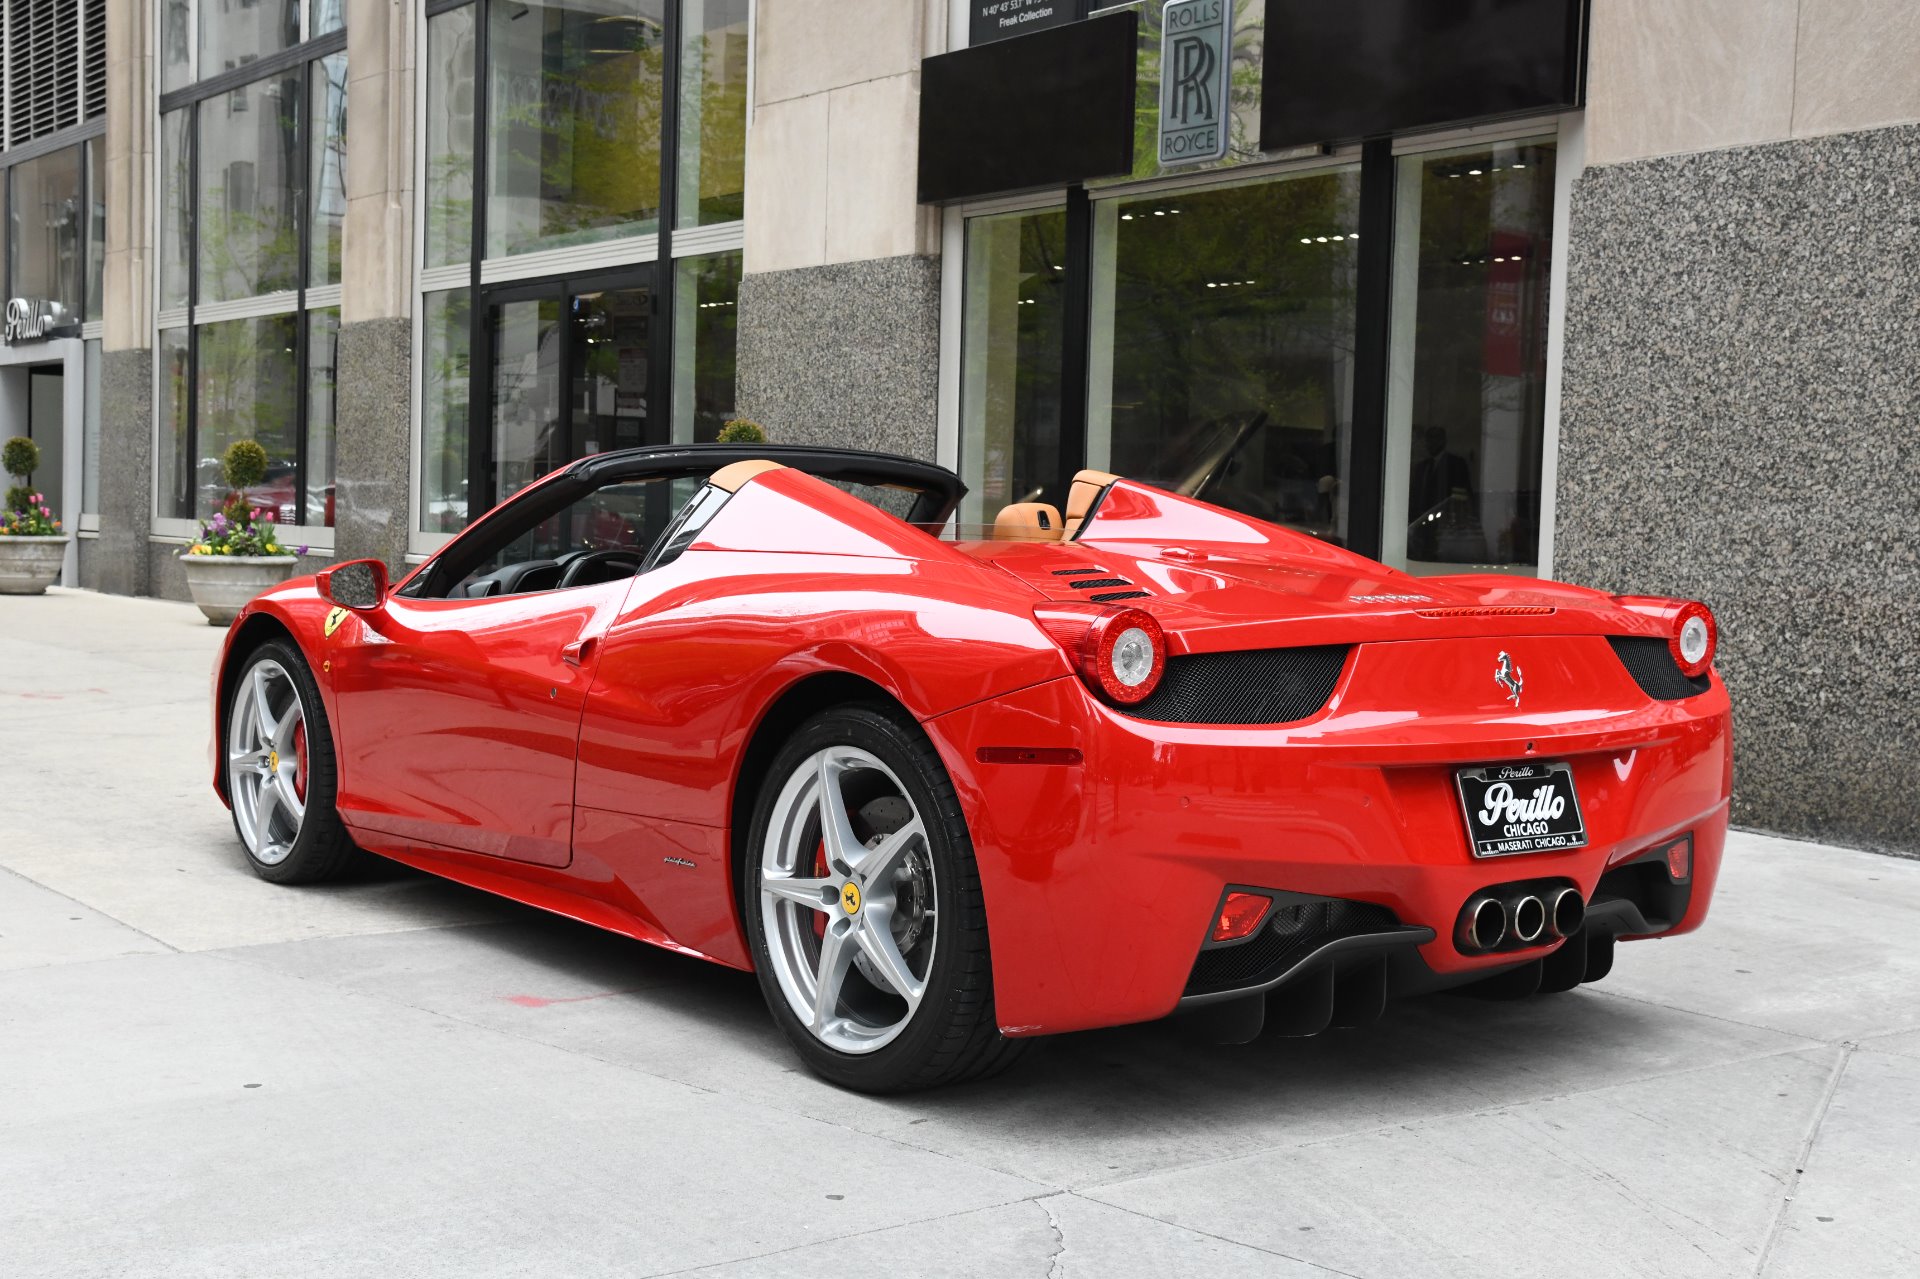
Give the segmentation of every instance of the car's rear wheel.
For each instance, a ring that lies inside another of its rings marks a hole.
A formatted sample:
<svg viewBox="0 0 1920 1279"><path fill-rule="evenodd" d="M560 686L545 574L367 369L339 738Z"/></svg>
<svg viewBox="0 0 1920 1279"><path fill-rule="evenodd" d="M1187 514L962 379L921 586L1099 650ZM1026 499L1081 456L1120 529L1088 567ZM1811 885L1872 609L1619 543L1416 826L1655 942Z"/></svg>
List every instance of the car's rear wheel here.
<svg viewBox="0 0 1920 1279"><path fill-rule="evenodd" d="M827 711L806 722L777 756L758 799L748 847L746 912L759 981L774 1016L809 1067L836 1084L867 1092L890 1092L957 1082L1003 1069L1021 1046L1000 1036L995 1020L986 918L972 847L954 790L930 742L910 720L883 707L854 706Z"/></svg>
<svg viewBox="0 0 1920 1279"><path fill-rule="evenodd" d="M348 865L356 851L335 811L336 763L324 705L304 660L291 644L275 639L250 652L231 681L225 721L225 781L235 827L256 874L278 883L316 882L336 876Z"/></svg>

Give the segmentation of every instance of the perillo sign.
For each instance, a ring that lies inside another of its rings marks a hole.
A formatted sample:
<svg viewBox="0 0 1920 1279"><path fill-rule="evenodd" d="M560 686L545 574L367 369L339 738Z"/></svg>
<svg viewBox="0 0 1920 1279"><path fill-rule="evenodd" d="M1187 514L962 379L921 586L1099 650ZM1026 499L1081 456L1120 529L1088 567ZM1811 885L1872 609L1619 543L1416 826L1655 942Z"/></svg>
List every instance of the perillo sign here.
<svg viewBox="0 0 1920 1279"><path fill-rule="evenodd" d="M65 310L56 302L46 299L12 298L6 304L5 340L10 344L28 340L36 340L48 338L60 325Z"/></svg>

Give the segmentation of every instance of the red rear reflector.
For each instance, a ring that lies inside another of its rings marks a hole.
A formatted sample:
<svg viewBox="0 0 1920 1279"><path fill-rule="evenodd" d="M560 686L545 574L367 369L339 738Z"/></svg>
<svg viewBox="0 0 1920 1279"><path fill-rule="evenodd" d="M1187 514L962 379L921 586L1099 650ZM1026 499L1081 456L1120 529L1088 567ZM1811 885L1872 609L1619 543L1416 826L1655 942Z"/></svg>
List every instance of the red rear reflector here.
<svg viewBox="0 0 1920 1279"><path fill-rule="evenodd" d="M1255 931L1265 917L1272 900L1263 894L1239 892L1228 892L1209 939L1216 942L1244 939Z"/></svg>
<svg viewBox="0 0 1920 1279"><path fill-rule="evenodd" d="M1036 748L983 746L977 749L976 758L980 763L1077 765L1083 762L1082 752L1074 748Z"/></svg>
<svg viewBox="0 0 1920 1279"><path fill-rule="evenodd" d="M1682 840L1671 846L1667 851L1666 860L1670 878L1677 882L1686 880L1690 877L1691 855L1690 840Z"/></svg>

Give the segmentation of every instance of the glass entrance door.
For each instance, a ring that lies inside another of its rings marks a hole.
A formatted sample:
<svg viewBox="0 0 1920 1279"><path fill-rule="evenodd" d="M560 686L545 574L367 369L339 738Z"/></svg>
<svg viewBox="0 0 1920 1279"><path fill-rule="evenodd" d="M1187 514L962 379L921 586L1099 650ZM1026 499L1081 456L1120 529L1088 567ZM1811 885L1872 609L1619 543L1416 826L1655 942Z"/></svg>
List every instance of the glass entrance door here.
<svg viewBox="0 0 1920 1279"><path fill-rule="evenodd" d="M642 267L610 277L554 280L497 287L486 291L482 322L490 450L475 459L477 472L469 481L486 495L488 506L576 459L605 451L667 441L665 423L655 427L650 414L656 366L653 347L651 267Z"/></svg>

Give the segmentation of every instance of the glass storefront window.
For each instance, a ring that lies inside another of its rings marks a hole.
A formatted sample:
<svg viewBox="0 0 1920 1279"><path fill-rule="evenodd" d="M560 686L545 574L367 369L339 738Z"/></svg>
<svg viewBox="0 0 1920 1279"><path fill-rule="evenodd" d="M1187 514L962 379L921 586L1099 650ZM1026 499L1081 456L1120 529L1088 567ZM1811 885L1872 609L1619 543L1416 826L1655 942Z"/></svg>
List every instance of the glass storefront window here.
<svg viewBox="0 0 1920 1279"><path fill-rule="evenodd" d="M1240 184L1096 202L1089 386L1088 463L1345 544L1348 539L1346 482L1352 424L1360 175L1356 165Z"/></svg>
<svg viewBox="0 0 1920 1279"><path fill-rule="evenodd" d="M674 344L673 441L711 443L735 412L737 299L742 267L742 254L734 252L681 259L676 263Z"/></svg>
<svg viewBox="0 0 1920 1279"><path fill-rule="evenodd" d="M219 302L295 288L299 277L300 133L300 71L294 70L236 88L198 106L198 216L199 302Z"/></svg>
<svg viewBox="0 0 1920 1279"><path fill-rule="evenodd" d="M191 518L195 512L194 477L196 469L190 450L189 404L191 392L189 330L177 327L160 332L156 352L157 379L156 394L156 471L158 479L157 514L164 518Z"/></svg>
<svg viewBox="0 0 1920 1279"><path fill-rule="evenodd" d="M300 383L296 357L299 315L285 314L202 324L196 328L197 473L193 515L207 519L228 496L221 465L226 449L237 440L254 439L265 448L269 461L266 479L249 493L253 500L277 511L295 501L298 396Z"/></svg>
<svg viewBox="0 0 1920 1279"><path fill-rule="evenodd" d="M159 248L160 308L164 310L185 307L189 299L191 250L190 125L193 108L184 108L165 115L160 122L160 243Z"/></svg>
<svg viewBox="0 0 1920 1279"><path fill-rule="evenodd" d="M748 0L684 0L681 18L680 99L676 225L687 227L741 219L744 212L744 165L747 102Z"/></svg>
<svg viewBox="0 0 1920 1279"><path fill-rule="evenodd" d="M422 309L422 439L419 500L421 527L431 533L453 533L465 527L469 517L470 292L465 288L425 294Z"/></svg>
<svg viewBox="0 0 1920 1279"><path fill-rule="evenodd" d="M975 217L966 223L961 424L962 474L970 490L960 513L963 525L988 525L1002 506L1025 499L1063 503L1060 470L1061 367L1066 306L1065 261L1066 217L1062 208Z"/></svg>
<svg viewBox="0 0 1920 1279"><path fill-rule="evenodd" d="M497 257L655 232L659 212L664 0L555 0L551 3L499 4L489 7L488 256Z"/></svg>
<svg viewBox="0 0 1920 1279"><path fill-rule="evenodd" d="M424 257L427 267L461 264L471 260L473 214L475 14L480 6L472 4L429 18L427 35L426 136Z"/></svg>
<svg viewBox="0 0 1920 1279"><path fill-rule="evenodd" d="M12 166L10 173L8 252L10 256L12 296L48 300L56 305L56 326L78 324L82 319L80 291L87 247L85 239L88 217L82 198L83 147L73 146Z"/></svg>
<svg viewBox="0 0 1920 1279"><path fill-rule="evenodd" d="M563 316L565 301L557 296L494 303L487 318L491 340L491 431L493 446L492 500L502 500L572 459L561 377L561 351L568 327Z"/></svg>
<svg viewBox="0 0 1920 1279"><path fill-rule="evenodd" d="M344 51L310 63L311 153L308 205L311 220L307 282L310 287L334 284L341 282L342 238L346 210L345 169L346 159L347 65Z"/></svg>
<svg viewBox="0 0 1920 1279"><path fill-rule="evenodd" d="M649 433L648 398L650 365L651 289L639 287L587 292L572 298L569 364L571 371L571 444L575 456L662 442Z"/></svg>
<svg viewBox="0 0 1920 1279"><path fill-rule="evenodd" d="M199 24L199 78L204 79L256 59L291 47L300 41L300 0L198 0Z"/></svg>
<svg viewBox="0 0 1920 1279"><path fill-rule="evenodd" d="M308 312L306 455L304 509L297 517L306 524L333 527L335 511L335 448L337 413L337 359L340 324L340 308L332 307Z"/></svg>
<svg viewBox="0 0 1920 1279"><path fill-rule="evenodd" d="M192 45L194 40L193 21L193 0L163 0L161 19L161 35L158 55L161 69L161 89L163 93L184 87L191 82Z"/></svg>
<svg viewBox="0 0 1920 1279"><path fill-rule="evenodd" d="M88 212L85 302L85 320L96 321L103 318L103 284L106 226L106 203L104 173L104 142L98 138L85 143L88 169Z"/></svg>
<svg viewBox="0 0 1920 1279"><path fill-rule="evenodd" d="M309 0L310 7L309 26L309 39L341 29L344 24L344 14L345 0Z"/></svg>
<svg viewBox="0 0 1920 1279"><path fill-rule="evenodd" d="M1533 571L1538 559L1555 153L1551 138L1404 157L1399 160L1392 374L1386 453L1384 556L1390 562L1417 572L1459 572L1464 565Z"/></svg>

